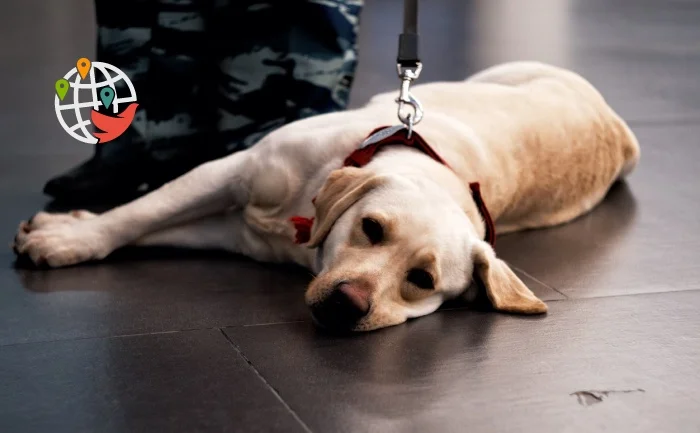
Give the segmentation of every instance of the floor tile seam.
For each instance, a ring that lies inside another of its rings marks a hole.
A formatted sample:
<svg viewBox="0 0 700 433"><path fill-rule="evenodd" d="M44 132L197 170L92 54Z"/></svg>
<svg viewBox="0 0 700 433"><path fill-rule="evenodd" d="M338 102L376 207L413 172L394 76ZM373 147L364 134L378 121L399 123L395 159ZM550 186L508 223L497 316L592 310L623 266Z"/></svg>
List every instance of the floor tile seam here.
<svg viewBox="0 0 700 433"><path fill-rule="evenodd" d="M188 328L172 330L120 334L110 335L92 336L69 338L60 338L48 340L44 340L20 342L5 344L0 344L0 350L9 347L29 345L79 341L113 339L145 336L158 335L163 335L199 331L204 331L208 330L213 331L220 329L219 327L203 327L201 328Z"/></svg>
<svg viewBox="0 0 700 433"><path fill-rule="evenodd" d="M210 330L217 330L225 328L250 327L291 324L309 322L306 320L297 320L295 321L289 321L267 322L257 323L227 324L210 327L198 327L158 331L154 331L107 335L59 338L46 340L37 340L20 342L16 342L4 344L0 343L0 348L36 344L76 341L121 338L155 335L160 335L183 332Z"/></svg>
<svg viewBox="0 0 700 433"><path fill-rule="evenodd" d="M227 326L224 328L235 327L242 327L246 328L255 327L269 326L280 325L300 323L305 323L311 320L292 320L290 321L265 322L263 323L253 323L245 324L234 326Z"/></svg>
<svg viewBox="0 0 700 433"><path fill-rule="evenodd" d="M644 292L634 293L623 293L607 295L576 297L569 295L567 299L555 300L548 301L546 302L567 301L574 301L587 300L612 298L627 297L639 296L652 295L673 294L678 293L685 293L689 292L700 291L700 288L691 288L687 289L664 290Z"/></svg>
<svg viewBox="0 0 700 433"><path fill-rule="evenodd" d="M277 389L266 379L249 358L245 354L242 350L225 331L222 327L218 329L222 335L231 346L237 354L242 359L246 362L253 372L258 378L301 426L307 433L313 433L313 432L297 413L281 395Z"/></svg>
<svg viewBox="0 0 700 433"><path fill-rule="evenodd" d="M596 300L612 298L632 297L637 296L643 296L647 295L651 296L658 295L682 293L697 291L700 291L700 287L696 289L678 290L667 291L649 292L640 293L618 294L606 296L578 297L568 297L565 299L554 299L545 301L547 304L554 303L561 303L575 301L581 301ZM459 307L445 308L437 311L435 313L465 310L470 311L472 309L468 306L457 306Z"/></svg>
<svg viewBox="0 0 700 433"><path fill-rule="evenodd" d="M535 277L528 272L521 268L515 266L511 266L513 269L518 271L540 284L549 289L559 294L565 298L569 300L569 296L568 296L564 293L556 288L546 283Z"/></svg>

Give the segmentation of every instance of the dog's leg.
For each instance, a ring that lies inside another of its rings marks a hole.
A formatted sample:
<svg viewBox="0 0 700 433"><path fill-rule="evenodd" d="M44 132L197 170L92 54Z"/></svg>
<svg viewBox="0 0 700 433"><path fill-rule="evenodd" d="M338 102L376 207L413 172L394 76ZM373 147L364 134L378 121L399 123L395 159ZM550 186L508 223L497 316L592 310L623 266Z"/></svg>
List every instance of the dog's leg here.
<svg viewBox="0 0 700 433"><path fill-rule="evenodd" d="M133 241L129 245L136 246L147 246L178 247L194 249L220 249L237 253L238 238L237 233L241 227L236 225L235 215L241 212L220 212L220 213L170 227L148 234Z"/></svg>
<svg viewBox="0 0 700 433"><path fill-rule="evenodd" d="M239 254L261 262L295 263L308 268L313 268L316 256L314 251L304 247L293 245L283 238L267 235L258 231L247 221L243 210L230 210L151 233L134 241L129 245L138 246L175 247L190 249L196 249L219 250Z"/></svg>
<svg viewBox="0 0 700 433"><path fill-rule="evenodd" d="M242 212L238 210L230 210L151 233L133 241L130 245L139 246L154 246L179 247L197 249L218 249L236 253L249 255L253 258L257 258L255 254L249 254L249 244L258 237L245 223Z"/></svg>
<svg viewBox="0 0 700 433"><path fill-rule="evenodd" d="M102 259L116 249L130 244L148 235L182 223L220 212L232 207L243 207L247 200L251 166L247 150L222 159L206 163L155 191L130 203L99 215L79 211L55 215L40 213L29 221L21 223L13 246L17 254L27 255L36 264L47 264L52 267L65 266L87 261Z"/></svg>

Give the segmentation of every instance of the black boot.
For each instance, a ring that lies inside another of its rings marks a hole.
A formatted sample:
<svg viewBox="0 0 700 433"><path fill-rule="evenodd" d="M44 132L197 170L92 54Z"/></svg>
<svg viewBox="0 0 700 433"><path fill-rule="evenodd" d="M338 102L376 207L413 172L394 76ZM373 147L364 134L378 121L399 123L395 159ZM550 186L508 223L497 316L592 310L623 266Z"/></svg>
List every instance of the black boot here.
<svg viewBox="0 0 700 433"><path fill-rule="evenodd" d="M99 148L93 157L65 173L51 179L44 185L44 193L54 198L57 202L86 204L95 203L116 203L130 200L155 189L211 159L215 156L201 151L201 146L196 145L205 138L199 137L168 138L168 146L177 151L155 159L152 152L148 152L139 144L126 141L135 138L128 133L113 142L104 144L105 148Z"/></svg>

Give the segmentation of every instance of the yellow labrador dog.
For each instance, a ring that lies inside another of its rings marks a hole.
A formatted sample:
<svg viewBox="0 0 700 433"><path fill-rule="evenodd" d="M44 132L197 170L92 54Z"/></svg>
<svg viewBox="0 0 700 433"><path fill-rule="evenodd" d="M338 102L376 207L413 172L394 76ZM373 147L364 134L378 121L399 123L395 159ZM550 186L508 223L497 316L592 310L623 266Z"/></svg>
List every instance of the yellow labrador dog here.
<svg viewBox="0 0 700 433"><path fill-rule="evenodd" d="M426 115L409 140L405 130L387 129L365 141L372 130L395 123L395 93L379 94L363 108L318 116L298 121L272 132L252 148L203 165L142 198L99 215L80 210L64 214L41 213L20 224L14 247L17 254L28 256L36 264L60 267L103 258L126 245L158 245L198 248L220 248L269 262L294 262L312 270L317 275L306 291L306 300L318 324L343 330L370 330L393 325L434 312L444 300L466 295L473 280L479 280L495 310L536 315L548 309L496 255L490 243L494 229L499 233L563 224L585 213L601 201L612 184L633 170L641 154L634 134L590 83L571 71L535 62L516 62L494 67L461 82L439 82L415 86L414 93L426 108Z"/></svg>

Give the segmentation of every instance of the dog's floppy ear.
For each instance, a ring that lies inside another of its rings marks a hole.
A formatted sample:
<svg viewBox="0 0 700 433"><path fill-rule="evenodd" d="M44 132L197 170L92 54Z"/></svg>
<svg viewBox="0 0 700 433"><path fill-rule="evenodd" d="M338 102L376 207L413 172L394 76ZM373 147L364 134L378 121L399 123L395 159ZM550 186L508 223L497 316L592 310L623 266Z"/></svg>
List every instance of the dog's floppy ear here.
<svg viewBox="0 0 700 433"><path fill-rule="evenodd" d="M316 216L308 246L317 247L327 236L336 220L351 206L368 192L385 182L385 177L375 175L366 169L351 167L346 167L330 173L324 185L315 199Z"/></svg>
<svg viewBox="0 0 700 433"><path fill-rule="evenodd" d="M487 242L479 241L473 248L472 256L474 265L474 276L480 280L484 287L489 300L495 309L503 312L525 314L539 314L547 312L547 305L533 294L528 288L515 274L503 260L497 258L491 246Z"/></svg>

